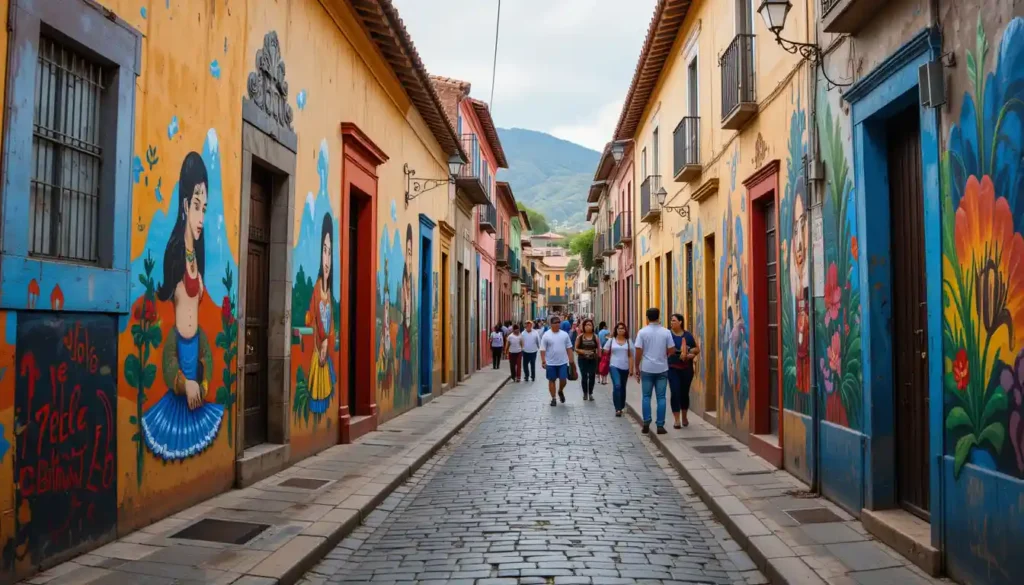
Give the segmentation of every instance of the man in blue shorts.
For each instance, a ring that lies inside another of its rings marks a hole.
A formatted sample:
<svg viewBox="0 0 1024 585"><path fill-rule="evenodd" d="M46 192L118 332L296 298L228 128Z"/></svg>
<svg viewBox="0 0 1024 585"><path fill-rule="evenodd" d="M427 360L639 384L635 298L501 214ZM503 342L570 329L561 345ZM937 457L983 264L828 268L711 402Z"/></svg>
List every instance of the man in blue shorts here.
<svg viewBox="0 0 1024 585"><path fill-rule="evenodd" d="M568 379L569 365L573 359L572 343L568 334L559 327L560 318L553 315L550 319L550 329L542 337L540 347L541 366L545 370L551 398L551 406L557 406L555 380L559 381L557 394L562 403L565 403L564 389Z"/></svg>

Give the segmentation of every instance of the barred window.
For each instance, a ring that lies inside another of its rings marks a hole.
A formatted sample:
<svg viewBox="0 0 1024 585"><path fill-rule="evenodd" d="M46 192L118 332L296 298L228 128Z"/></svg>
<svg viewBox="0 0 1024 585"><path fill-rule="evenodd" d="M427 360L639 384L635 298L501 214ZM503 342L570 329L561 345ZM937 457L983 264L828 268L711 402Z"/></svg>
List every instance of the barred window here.
<svg viewBox="0 0 1024 585"><path fill-rule="evenodd" d="M50 38L42 37L40 41L35 83L35 92L30 199L29 253L33 255L96 264L99 260L100 191L103 154L101 146L101 101L104 88L104 67L79 52Z"/></svg>

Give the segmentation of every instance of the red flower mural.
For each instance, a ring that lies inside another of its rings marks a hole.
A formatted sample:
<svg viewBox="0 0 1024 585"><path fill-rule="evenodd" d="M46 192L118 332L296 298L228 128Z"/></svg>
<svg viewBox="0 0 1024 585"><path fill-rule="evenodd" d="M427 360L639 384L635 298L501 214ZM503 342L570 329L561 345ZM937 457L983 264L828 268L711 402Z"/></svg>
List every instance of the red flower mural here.
<svg viewBox="0 0 1024 585"><path fill-rule="evenodd" d="M853 261L857 261L859 253L858 242L857 237L854 235L851 239L851 256Z"/></svg>
<svg viewBox="0 0 1024 585"><path fill-rule="evenodd" d="M222 313L222 319L224 323L229 324L234 321L230 297L226 296L223 299L221 307Z"/></svg>
<svg viewBox="0 0 1024 585"><path fill-rule="evenodd" d="M830 368L836 373L837 377L841 376L842 362L841 343L839 331L838 331L833 334L830 345L827 351Z"/></svg>
<svg viewBox="0 0 1024 585"><path fill-rule="evenodd" d="M831 263L828 270L825 288L825 300L826 304L825 325L827 326L834 320L838 319L841 307L841 303L842 291L838 283L838 270L835 263Z"/></svg>
<svg viewBox="0 0 1024 585"><path fill-rule="evenodd" d="M967 388L970 379L970 375L968 357L965 349L960 349L957 353L952 366L952 371L957 389L962 392Z"/></svg>

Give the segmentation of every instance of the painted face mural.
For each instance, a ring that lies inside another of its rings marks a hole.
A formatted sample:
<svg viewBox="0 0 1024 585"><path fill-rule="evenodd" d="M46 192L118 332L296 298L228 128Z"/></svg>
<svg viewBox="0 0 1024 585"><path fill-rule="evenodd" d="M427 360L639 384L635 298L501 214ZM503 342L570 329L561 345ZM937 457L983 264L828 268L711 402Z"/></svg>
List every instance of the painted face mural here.
<svg viewBox="0 0 1024 585"><path fill-rule="evenodd" d="M995 60L988 60L990 45L979 13L974 50L967 53L969 91L964 94L958 124L952 126L942 162L941 184L943 193L942 230L944 328L943 333L946 453L954 457L954 475L958 478L965 463L1024 478L1024 271L1024 220L1024 168L1019 162L1024 143L1024 131L1019 108L1024 96L1024 19L1015 18L1007 25ZM991 61L995 69L986 75L984 66Z"/></svg>
<svg viewBox="0 0 1024 585"><path fill-rule="evenodd" d="M206 293L205 276L206 253L203 227L208 203L208 182L207 169L201 156L193 151L186 156L181 167L178 191L179 208L176 222L164 250L163 281L156 293L158 301L172 303L174 310L174 326L164 345L162 368L167 391L161 400L147 410L141 419L143 436L147 447L155 456L171 461L189 458L208 448L217 436L225 411L224 405L206 401L213 373L213 360L211 348L205 332L200 328L200 307ZM151 311L144 302L144 312Z"/></svg>
<svg viewBox="0 0 1024 585"><path fill-rule="evenodd" d="M332 217L324 214L321 231L321 258L319 271L306 316L307 325L313 328L313 340L314 354L309 367L308 389L309 395L309 410L319 415L326 412L334 392L337 380L333 361L330 352L333 348L334 331L333 326L333 260L334 234Z"/></svg>
<svg viewBox="0 0 1024 585"><path fill-rule="evenodd" d="M743 243L741 221L739 217L733 215L730 197L722 227L725 238L725 254L722 262L720 285L724 294L719 337L720 351L724 358L722 371L721 390L724 408L728 413L733 424L740 422L745 415L749 392L749 351L747 326L748 316L748 304L741 277L743 270Z"/></svg>
<svg viewBox="0 0 1024 585"><path fill-rule="evenodd" d="M383 228L380 247L381 268L378 272L378 297L377 320L379 329L377 374L380 397L378 404L384 413L394 410L402 411L412 404L416 379L417 357L414 352L413 341L417 335L417 325L412 313L415 307L413 293L415 289L413 255L413 227L407 224L403 233L397 229L389 233L388 225Z"/></svg>

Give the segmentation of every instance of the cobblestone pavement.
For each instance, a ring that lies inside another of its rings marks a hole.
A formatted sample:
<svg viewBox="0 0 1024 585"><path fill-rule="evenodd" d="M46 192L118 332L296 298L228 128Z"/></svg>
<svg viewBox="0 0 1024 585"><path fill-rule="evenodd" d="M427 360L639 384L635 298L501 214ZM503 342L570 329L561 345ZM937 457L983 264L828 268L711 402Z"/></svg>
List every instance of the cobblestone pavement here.
<svg viewBox="0 0 1024 585"><path fill-rule="evenodd" d="M303 585L330 583L437 583L485 585L523 583L553 584L684 583L766 583L765 579L667 463L639 434L628 418L616 418L607 398L584 403L577 383L569 383L567 404L554 407L548 405L546 382L508 384L478 418L367 518L366 522L302 579Z"/></svg>

